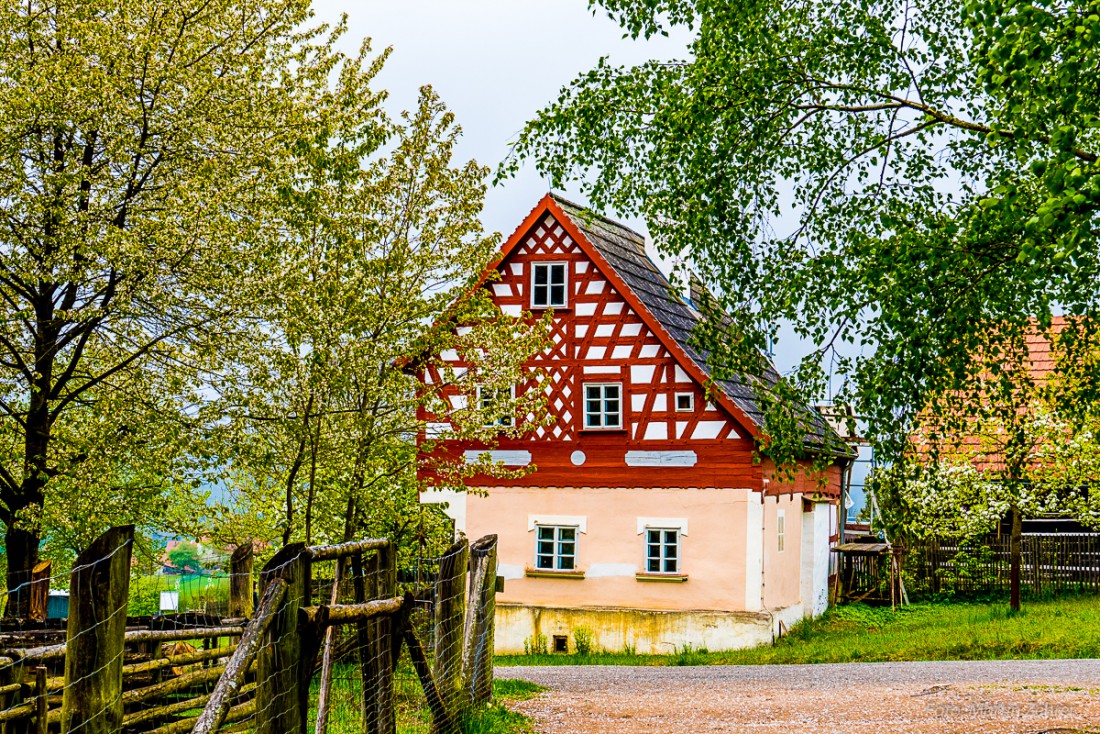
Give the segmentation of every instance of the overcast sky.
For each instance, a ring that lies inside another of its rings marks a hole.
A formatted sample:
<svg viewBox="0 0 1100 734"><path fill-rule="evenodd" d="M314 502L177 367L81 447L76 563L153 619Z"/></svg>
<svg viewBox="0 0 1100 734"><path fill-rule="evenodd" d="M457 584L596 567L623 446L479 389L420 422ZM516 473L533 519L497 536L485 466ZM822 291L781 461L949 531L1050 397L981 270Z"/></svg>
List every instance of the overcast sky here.
<svg viewBox="0 0 1100 734"><path fill-rule="evenodd" d="M344 40L346 52L353 53L364 38L369 37L376 52L390 45L395 49L379 82L391 93L392 111L413 106L420 86L430 83L454 112L465 133L458 154L495 168L505 156L521 128L540 108L556 98L559 90L605 55L622 64L638 63L652 56L683 57L688 36L638 43L622 39L622 30L602 13L594 17L583 0L317 0L313 3L318 20L335 22L343 12L348 16L349 31ZM487 229L509 235L549 187L530 166L516 178L488 191L484 222Z"/></svg>
<svg viewBox="0 0 1100 734"><path fill-rule="evenodd" d="M465 133L457 155L495 168L502 161L525 122L558 96L559 90L606 55L616 64L637 64L649 58L685 58L690 35L684 31L650 41L624 40L622 29L600 12L594 16L583 0L313 0L317 21L336 22L342 12L348 15L348 31L343 40L345 52L355 53L364 38L371 37L373 50L395 49L378 82L389 92L391 113L414 106L420 85L431 84L456 116ZM483 221L487 230L510 234L550 186L528 165L516 177L488 190ZM799 343L789 328L784 328L774 360L781 371L791 370L807 345ZM621 216L622 222L645 233L644 221ZM565 190L566 195L587 204L577 190Z"/></svg>

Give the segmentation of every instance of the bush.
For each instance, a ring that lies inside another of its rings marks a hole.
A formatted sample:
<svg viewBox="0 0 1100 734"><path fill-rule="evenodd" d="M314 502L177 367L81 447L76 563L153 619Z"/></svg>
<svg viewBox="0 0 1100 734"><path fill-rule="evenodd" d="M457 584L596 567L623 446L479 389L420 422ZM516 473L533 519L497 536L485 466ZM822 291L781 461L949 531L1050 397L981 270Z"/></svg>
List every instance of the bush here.
<svg viewBox="0 0 1100 734"><path fill-rule="evenodd" d="M127 611L127 615L138 616L154 615L159 613L161 579L154 577L140 577L132 579L130 584Z"/></svg>
<svg viewBox="0 0 1100 734"><path fill-rule="evenodd" d="M544 635L536 634L524 640L524 651L525 655L547 655L548 638Z"/></svg>
<svg viewBox="0 0 1100 734"><path fill-rule="evenodd" d="M585 656L592 654L595 650L595 643L592 631L585 627L578 627L573 632L575 654Z"/></svg>

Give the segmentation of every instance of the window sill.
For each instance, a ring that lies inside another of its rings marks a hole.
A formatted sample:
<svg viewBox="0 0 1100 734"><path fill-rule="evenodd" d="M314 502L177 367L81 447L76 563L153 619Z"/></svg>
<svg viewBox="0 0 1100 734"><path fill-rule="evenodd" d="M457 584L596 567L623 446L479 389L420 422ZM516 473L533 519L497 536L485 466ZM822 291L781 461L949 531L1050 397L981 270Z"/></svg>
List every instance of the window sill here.
<svg viewBox="0 0 1100 734"><path fill-rule="evenodd" d="M599 428L583 427L579 429L582 433L601 434L628 434L628 429L624 427L620 428Z"/></svg>
<svg viewBox="0 0 1100 734"><path fill-rule="evenodd" d="M525 570L525 576L532 578L550 578L574 580L582 580L586 577L583 570L575 570L571 571L559 570L538 569L527 567Z"/></svg>
<svg viewBox="0 0 1100 734"><path fill-rule="evenodd" d="M678 583L682 583L687 581L689 577L685 574L667 574L645 573L636 573L636 581L653 582Z"/></svg>

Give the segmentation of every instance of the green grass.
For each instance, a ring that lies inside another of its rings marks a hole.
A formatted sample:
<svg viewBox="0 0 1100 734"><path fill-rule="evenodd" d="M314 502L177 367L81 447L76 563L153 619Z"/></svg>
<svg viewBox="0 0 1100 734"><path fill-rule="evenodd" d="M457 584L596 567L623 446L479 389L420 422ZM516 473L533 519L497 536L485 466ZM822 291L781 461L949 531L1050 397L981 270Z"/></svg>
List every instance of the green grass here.
<svg viewBox="0 0 1100 734"><path fill-rule="evenodd" d="M529 734L533 731L528 717L508 710L504 704L512 700L521 700L535 696L544 689L530 682L519 680L493 680L493 703L472 712L463 723L462 734ZM352 664L337 664L334 668L328 734L361 734L362 728L360 709L361 681L357 666ZM395 673L395 695L398 734L431 734L431 718L419 681L406 660L402 662ZM307 730L313 731L320 680L316 677L311 688L310 719Z"/></svg>
<svg viewBox="0 0 1100 734"><path fill-rule="evenodd" d="M774 645L732 652L709 652L688 647L667 655L643 655L609 652L581 655L554 654L498 656L497 665L558 665L579 664L632 665L781 664L942 660L1100 658L1100 597L1083 597L1026 603L1020 614L1012 614L1005 603L958 603L916 604L896 610L855 605L834 608L818 619L800 623Z"/></svg>

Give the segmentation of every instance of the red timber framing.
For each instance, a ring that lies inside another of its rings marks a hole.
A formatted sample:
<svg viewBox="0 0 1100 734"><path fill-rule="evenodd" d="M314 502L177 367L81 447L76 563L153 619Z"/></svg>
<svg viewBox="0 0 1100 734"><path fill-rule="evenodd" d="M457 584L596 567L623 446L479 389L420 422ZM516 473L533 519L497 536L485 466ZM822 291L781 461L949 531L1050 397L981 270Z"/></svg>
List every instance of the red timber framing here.
<svg viewBox="0 0 1100 734"><path fill-rule="evenodd" d="M518 385L516 390L544 389L555 423L538 428L523 439L503 439L495 449L520 466L528 453L536 471L520 479L473 478L469 483L475 486L725 488L764 489L765 466L754 461L753 448L760 429L717 388L707 400L704 374L551 197L546 195L505 243L497 260L488 268L479 285L490 289L495 303L508 315L533 310L531 296L535 263L565 263L567 276L567 304L554 310L550 347L527 364L531 376L542 373L542 381ZM613 384L621 386L621 427L616 429L586 429L584 425L584 385ZM456 441L444 444L455 456L483 447ZM693 411L676 411L676 395L692 394ZM436 430L445 429L446 416L422 416ZM773 481L769 494L795 490L789 483ZM436 383L442 376L430 368L423 378ZM455 405L474 396L449 395ZM457 354L447 360L455 367L464 366ZM494 269L500 277L489 281Z"/></svg>

